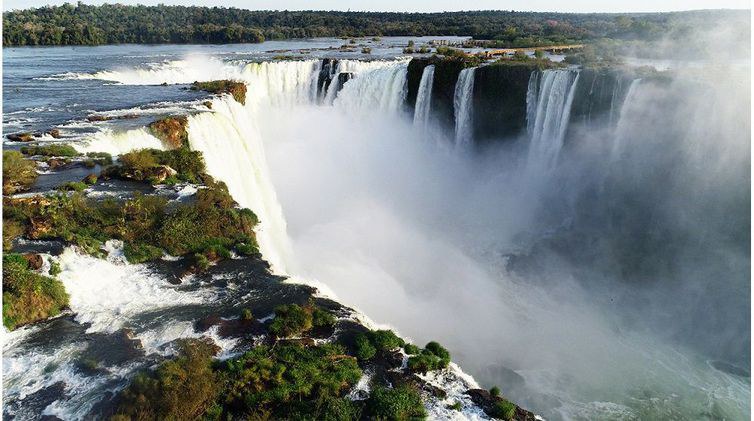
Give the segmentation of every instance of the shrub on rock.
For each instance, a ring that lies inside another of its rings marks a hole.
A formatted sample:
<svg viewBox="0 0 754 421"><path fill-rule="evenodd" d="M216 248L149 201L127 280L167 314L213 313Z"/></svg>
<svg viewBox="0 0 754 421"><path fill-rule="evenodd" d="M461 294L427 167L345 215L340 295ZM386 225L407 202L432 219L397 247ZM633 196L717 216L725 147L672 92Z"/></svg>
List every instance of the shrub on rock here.
<svg viewBox="0 0 754 421"><path fill-rule="evenodd" d="M68 295L60 281L51 277L41 275L30 269L28 261L20 254L9 253L3 255L3 323L10 331L20 326L42 320L59 314L68 304Z"/></svg>
<svg viewBox="0 0 754 421"><path fill-rule="evenodd" d="M36 165L34 161L28 160L23 158L22 154L17 151L9 150L3 150L3 194L7 195L20 191L27 190L33 185L37 178Z"/></svg>

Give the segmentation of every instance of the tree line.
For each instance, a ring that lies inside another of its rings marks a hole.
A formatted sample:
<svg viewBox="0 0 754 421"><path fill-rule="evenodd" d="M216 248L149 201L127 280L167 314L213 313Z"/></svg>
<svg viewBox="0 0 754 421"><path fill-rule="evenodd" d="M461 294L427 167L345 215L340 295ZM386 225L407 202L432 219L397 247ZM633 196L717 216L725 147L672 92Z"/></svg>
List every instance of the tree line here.
<svg viewBox="0 0 754 421"><path fill-rule="evenodd" d="M688 19L695 12L650 14L580 14L490 11L423 13L312 11L261 11L216 7L156 6L109 4L94 6L78 3L3 12L3 46L45 45L90 45L132 43L147 44L184 43L257 43L269 39L324 37L401 36L445 35L470 36L476 39L494 40L500 47L515 47L527 45L550 45L583 41L596 38L651 39L667 33L668 28Z"/></svg>

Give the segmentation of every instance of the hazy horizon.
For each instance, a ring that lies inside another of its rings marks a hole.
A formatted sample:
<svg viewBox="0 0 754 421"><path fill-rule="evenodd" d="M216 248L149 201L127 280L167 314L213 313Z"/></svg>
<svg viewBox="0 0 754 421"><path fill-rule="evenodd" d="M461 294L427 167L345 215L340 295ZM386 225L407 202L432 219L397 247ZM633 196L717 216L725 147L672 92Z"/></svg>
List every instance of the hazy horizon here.
<svg viewBox="0 0 754 421"><path fill-rule="evenodd" d="M656 13L701 10L718 10L729 9L750 10L750 2L746 0L692 0L688 1L676 0L657 1L645 0L606 3L596 0L573 0L566 4L553 0L513 0L506 3L505 8L501 8L500 3L493 0L476 0L463 3L463 7L459 7L457 2L450 0L437 0L433 1L421 0L410 2L395 0L369 1L359 2L360 6L355 7L336 0L317 0L313 1L299 0L258 0L251 2L240 0L213 0L207 1L175 0L171 1L155 0L134 0L112 1L96 0L83 2L86 4L97 5L108 3L119 3L129 5L140 4L150 6L161 4L185 6L228 7L251 10L299 11L304 10L369 12L422 12L426 13L486 10L511 10L519 12L588 13ZM75 1L15 0L6 0L3 5L3 11L76 3Z"/></svg>

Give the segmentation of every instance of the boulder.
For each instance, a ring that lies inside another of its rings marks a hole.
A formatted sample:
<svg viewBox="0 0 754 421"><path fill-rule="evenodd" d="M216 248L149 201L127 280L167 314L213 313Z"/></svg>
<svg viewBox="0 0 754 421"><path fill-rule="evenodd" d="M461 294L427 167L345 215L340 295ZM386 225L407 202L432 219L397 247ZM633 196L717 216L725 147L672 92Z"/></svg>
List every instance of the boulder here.
<svg viewBox="0 0 754 421"><path fill-rule="evenodd" d="M8 134L6 137L8 140L18 142L28 142L34 140L34 138L32 134L28 132L22 132L24 133Z"/></svg>
<svg viewBox="0 0 754 421"><path fill-rule="evenodd" d="M89 121L92 122L108 121L113 119L114 118L110 116L96 115L90 115L85 118Z"/></svg>
<svg viewBox="0 0 754 421"><path fill-rule="evenodd" d="M92 185L96 184L96 183L98 179L97 175L93 173L89 174L83 178L82 182L86 183L84 184Z"/></svg>
<svg viewBox="0 0 754 421"><path fill-rule="evenodd" d="M172 149L178 149L188 142L187 125L188 121L186 116L177 116L175 117L167 117L153 122L148 125L148 127L153 135L159 139L168 147Z"/></svg>
<svg viewBox="0 0 754 421"><path fill-rule="evenodd" d="M40 270L44 263L44 261L41 255L36 253L27 253L22 256L28 263L30 269L36 270Z"/></svg>
<svg viewBox="0 0 754 421"><path fill-rule="evenodd" d="M46 133L52 137L57 139L61 137L60 130L58 129L51 129Z"/></svg>

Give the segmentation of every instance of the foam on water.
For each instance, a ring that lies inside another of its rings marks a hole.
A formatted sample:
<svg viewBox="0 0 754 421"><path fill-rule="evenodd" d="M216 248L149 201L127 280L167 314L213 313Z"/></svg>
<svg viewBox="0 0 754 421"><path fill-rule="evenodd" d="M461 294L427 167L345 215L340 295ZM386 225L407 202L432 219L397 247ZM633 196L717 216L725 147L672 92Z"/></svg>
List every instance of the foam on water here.
<svg viewBox="0 0 754 421"><path fill-rule="evenodd" d="M86 332L113 332L127 325L128 321L137 314L150 310L192 304L198 304L213 297L213 293L206 290L192 291L184 291L168 283L157 275L149 271L146 266L125 264L117 254L111 253L109 259L100 259L79 253L72 247L67 247L59 257L62 272L57 276L63 283L70 296L70 306L78 322L92 324Z"/></svg>

